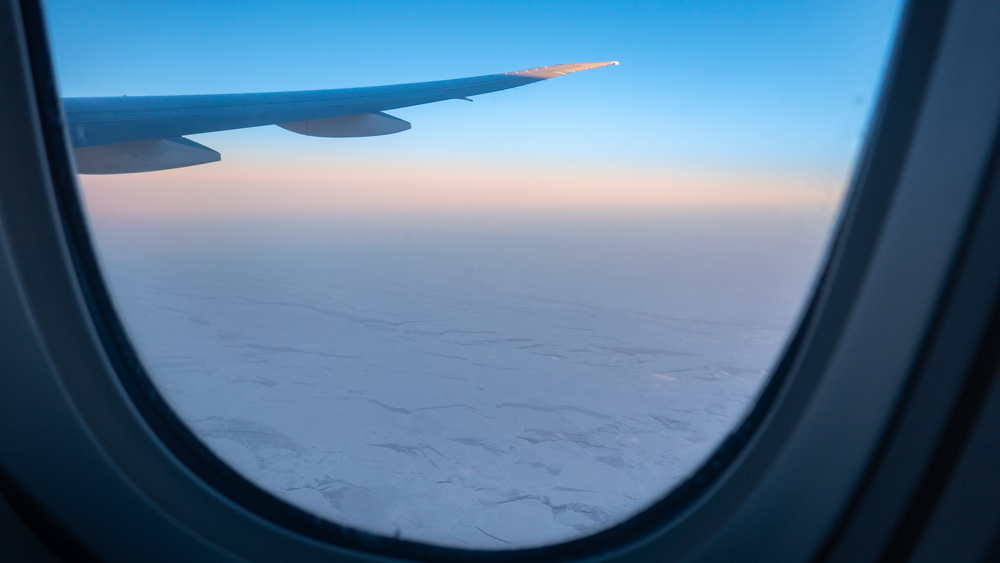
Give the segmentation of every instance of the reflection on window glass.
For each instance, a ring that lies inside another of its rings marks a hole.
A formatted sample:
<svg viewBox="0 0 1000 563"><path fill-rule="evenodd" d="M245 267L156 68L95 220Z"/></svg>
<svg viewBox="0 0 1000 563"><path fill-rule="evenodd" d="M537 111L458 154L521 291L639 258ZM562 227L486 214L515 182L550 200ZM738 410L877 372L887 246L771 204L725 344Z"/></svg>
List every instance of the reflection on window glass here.
<svg viewBox="0 0 1000 563"><path fill-rule="evenodd" d="M47 9L62 92L67 97L293 92L474 77L560 63L621 61L509 90L385 111L413 128L381 137L322 138L270 125L186 136L221 154L221 161L162 171L78 177L97 250L118 311L150 375L177 413L211 449L249 480L302 509L363 530L446 546L500 549L554 543L606 529L654 502L698 467L752 404L796 323L822 258L872 108L900 6L894 1L746 2L244 2L48 0ZM201 111L189 107L168 117L183 121Z"/></svg>

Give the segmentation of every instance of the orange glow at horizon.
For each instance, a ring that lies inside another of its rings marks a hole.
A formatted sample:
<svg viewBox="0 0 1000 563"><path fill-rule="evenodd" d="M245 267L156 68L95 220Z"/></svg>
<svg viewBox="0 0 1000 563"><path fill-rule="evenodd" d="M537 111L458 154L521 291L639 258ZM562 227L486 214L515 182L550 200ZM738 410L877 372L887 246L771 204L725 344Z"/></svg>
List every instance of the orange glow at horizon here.
<svg viewBox="0 0 1000 563"><path fill-rule="evenodd" d="M769 207L788 208L838 205L843 193L840 179L776 174L638 169L596 165L581 167L562 164L452 163L420 161L347 161L331 162L234 159L228 162L151 173L78 177L89 214L97 220L265 217L315 217L327 215L446 214L481 212L680 210Z"/></svg>

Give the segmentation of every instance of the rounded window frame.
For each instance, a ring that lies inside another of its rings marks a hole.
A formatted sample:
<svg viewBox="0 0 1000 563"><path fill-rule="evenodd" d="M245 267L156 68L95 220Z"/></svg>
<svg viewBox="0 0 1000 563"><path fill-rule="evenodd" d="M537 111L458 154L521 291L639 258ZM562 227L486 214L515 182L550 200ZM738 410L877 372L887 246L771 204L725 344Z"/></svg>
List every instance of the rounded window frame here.
<svg viewBox="0 0 1000 563"><path fill-rule="evenodd" d="M94 467L86 478L107 485L85 494L91 504L102 494L124 506L147 505L137 529L148 528L161 517L180 539L173 549L153 541L165 554L224 558L229 554L256 560L293 557L301 561L368 560L372 554L415 561L524 560L566 561L599 556L605 559L662 558L701 560L734 547L754 526L745 522L768 482L777 479L774 467L783 457L788 465L790 441L809 430L803 422L830 383L829 372L857 315L854 305L872 291L873 261L884 260L885 234L907 193L907 173L914 168L922 125L952 111L945 74L963 52L961 35L976 27L974 0L946 2L910 1L905 11L882 93L824 269L800 325L758 401L739 426L693 476L650 507L612 528L575 540L537 548L496 551L478 551L429 545L366 533L315 517L261 490L223 463L173 414L144 371L115 314L90 243L65 138L40 8L36 0L12 2L20 28L24 90L34 90L22 100L34 118L25 134L38 144L20 149L35 152L36 170L24 170L24 185L5 188L0 197L0 224L4 225L3 252L14 292L23 298L29 336L25 343L51 355L45 370L52 406L68 426L75 427ZM789 555L793 561L810 552L842 512L826 507L802 538L762 553ZM94 524L82 521L78 510L52 515L88 550L94 550ZM30 460L6 471L47 507L38 480L30 478ZM910 371L902 371L884 391L895 397L906 384ZM967 201L973 202L987 173L975 171L975 185L965 186ZM930 268L944 276L950 264L947 247ZM833 479L845 490L856 486L858 470ZM42 224L48 233L34 241L24 233ZM992 137L974 147L976 152L993 154ZM886 418L896 406L882 407L872 417ZM930 312L940 305L935 301L923 304ZM879 436L886 423L875 421ZM11 460L0 455L0 466Z"/></svg>

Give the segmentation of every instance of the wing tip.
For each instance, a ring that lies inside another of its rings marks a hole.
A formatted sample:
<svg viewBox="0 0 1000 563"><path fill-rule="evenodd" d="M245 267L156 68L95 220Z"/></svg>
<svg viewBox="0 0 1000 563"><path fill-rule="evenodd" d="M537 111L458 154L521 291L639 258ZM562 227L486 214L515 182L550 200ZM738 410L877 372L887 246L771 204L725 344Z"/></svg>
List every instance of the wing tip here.
<svg viewBox="0 0 1000 563"><path fill-rule="evenodd" d="M552 65L504 73L507 75L522 76L543 79L547 79L575 72L606 66L617 66L621 63L617 61L604 61L602 62L575 63Z"/></svg>

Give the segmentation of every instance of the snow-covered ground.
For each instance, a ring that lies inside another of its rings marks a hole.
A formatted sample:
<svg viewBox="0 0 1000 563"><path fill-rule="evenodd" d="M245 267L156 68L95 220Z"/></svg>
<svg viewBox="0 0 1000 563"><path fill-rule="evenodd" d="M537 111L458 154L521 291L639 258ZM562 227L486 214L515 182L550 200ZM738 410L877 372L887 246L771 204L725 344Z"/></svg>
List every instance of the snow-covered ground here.
<svg viewBox="0 0 1000 563"><path fill-rule="evenodd" d="M748 408L791 329L821 253L832 212L620 217L611 221L536 221L452 226L324 221L95 222L94 230L112 293L135 343L158 386L198 436L243 475L282 498L332 520L381 533L451 546L502 548L556 542L606 528L656 500L696 468Z"/></svg>

